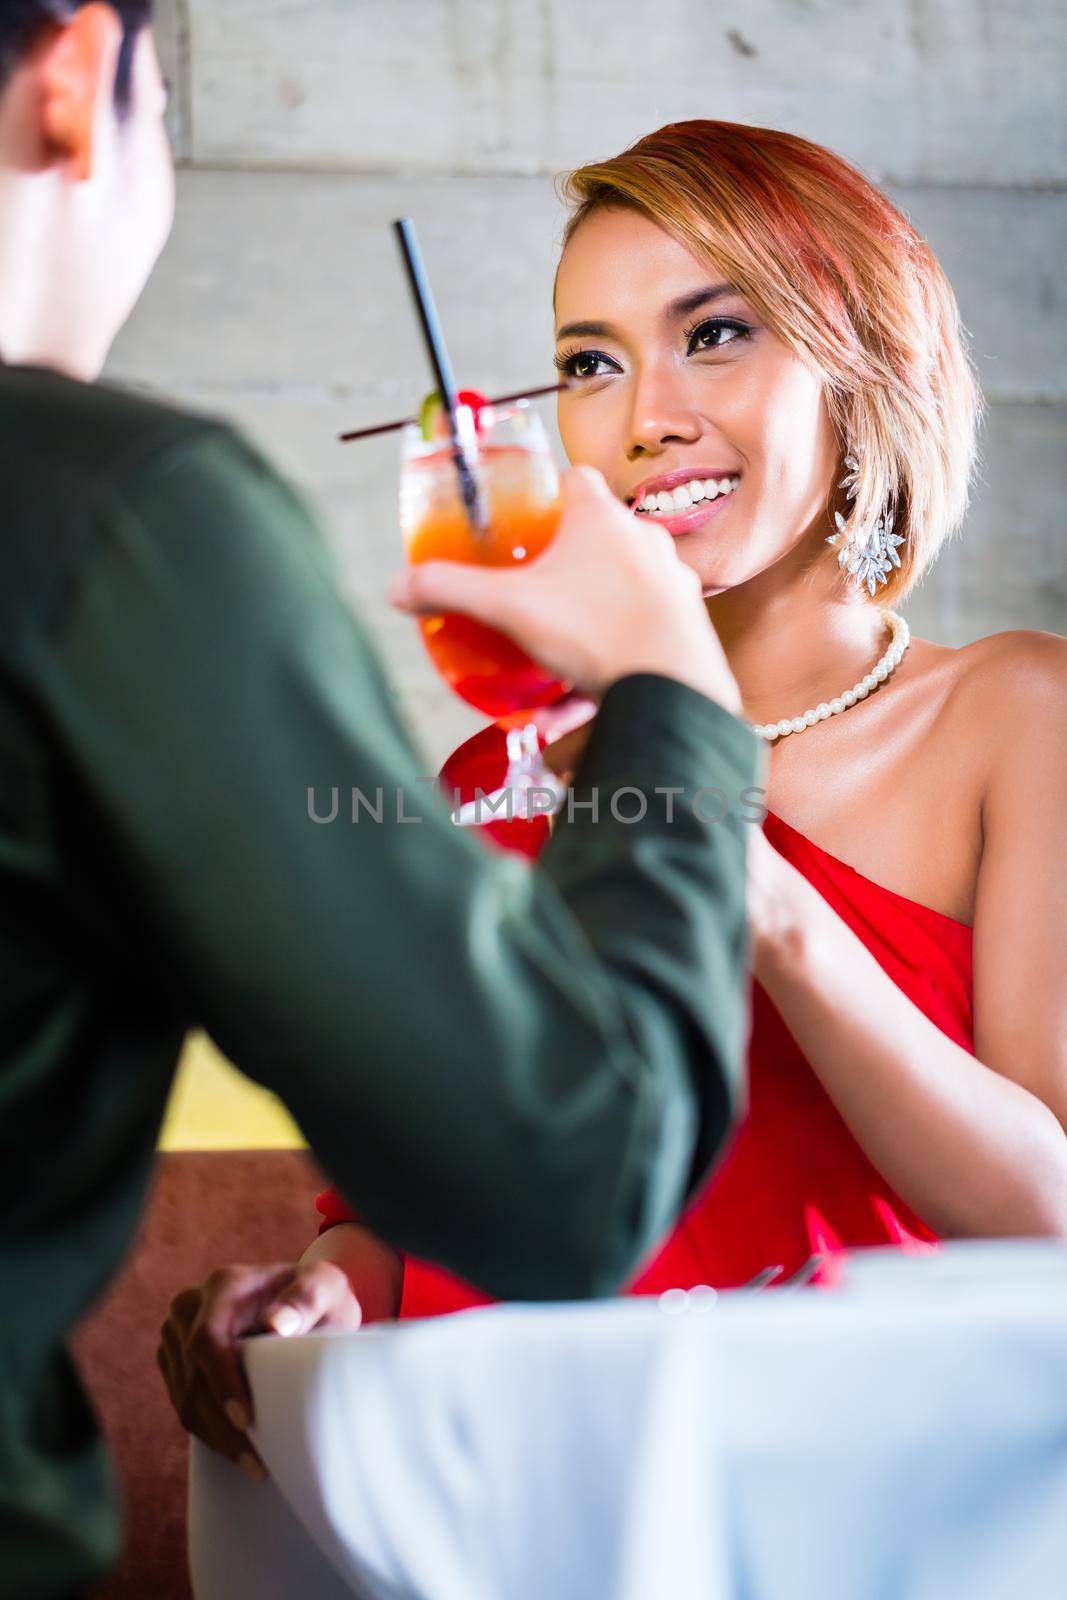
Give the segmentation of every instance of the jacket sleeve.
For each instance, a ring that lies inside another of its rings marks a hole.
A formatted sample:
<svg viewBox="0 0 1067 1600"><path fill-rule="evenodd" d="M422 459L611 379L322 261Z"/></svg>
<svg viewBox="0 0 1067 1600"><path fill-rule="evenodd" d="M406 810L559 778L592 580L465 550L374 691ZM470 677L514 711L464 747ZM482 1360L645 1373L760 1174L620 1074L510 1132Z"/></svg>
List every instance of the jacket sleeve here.
<svg viewBox="0 0 1067 1600"><path fill-rule="evenodd" d="M126 470L88 509L100 534L59 631L41 651L36 680L97 846L97 892L146 974L246 1072L285 1100L329 1173L373 1228L400 1248L439 1261L500 1297L573 1297L612 1291L663 1233L724 1140L736 1107L746 1027L745 832L737 797L760 778L758 741L734 718L687 686L645 674L610 689L575 784L577 802L601 801L559 825L535 872L456 829L415 755L377 661L338 590L322 539L296 495L226 429L208 429ZM693 796L709 784L731 794L728 822L707 822Z"/></svg>

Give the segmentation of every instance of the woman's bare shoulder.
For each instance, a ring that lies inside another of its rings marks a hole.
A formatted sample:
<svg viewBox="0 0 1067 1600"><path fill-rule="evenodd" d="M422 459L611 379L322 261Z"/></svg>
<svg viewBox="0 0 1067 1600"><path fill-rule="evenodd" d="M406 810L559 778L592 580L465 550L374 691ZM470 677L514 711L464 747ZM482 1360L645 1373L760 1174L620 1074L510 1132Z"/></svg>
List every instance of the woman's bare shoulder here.
<svg viewBox="0 0 1067 1600"><path fill-rule="evenodd" d="M935 726L939 768L973 775L973 793L978 804L1003 764L1034 760L1043 767L1057 746L1067 750L1067 638L1051 632L1017 629L994 633L957 648L915 639L919 679L932 706L936 707Z"/></svg>
<svg viewBox="0 0 1067 1600"><path fill-rule="evenodd" d="M1035 630L1009 630L974 641L957 652L957 680L952 693L956 714L950 721L975 752L982 808L996 796L999 814L1009 815L1013 807L1031 805L1034 792L1039 786L1047 796L1062 796L1067 790L1067 638L1054 633Z"/></svg>
<svg viewBox="0 0 1067 1600"><path fill-rule="evenodd" d="M1004 631L981 638L955 651L959 687L963 697L976 712L979 703L985 706L987 715L992 705L1002 709L1014 705L1029 715L1058 707L1061 717L1067 710L1067 638L1054 632L1018 629Z"/></svg>

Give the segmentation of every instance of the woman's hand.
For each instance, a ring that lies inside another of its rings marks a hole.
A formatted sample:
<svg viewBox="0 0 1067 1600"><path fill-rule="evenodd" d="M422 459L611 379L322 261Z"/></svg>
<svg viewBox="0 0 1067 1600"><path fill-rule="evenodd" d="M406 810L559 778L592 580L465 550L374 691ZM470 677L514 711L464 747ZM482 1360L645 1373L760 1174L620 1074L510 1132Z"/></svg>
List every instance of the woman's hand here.
<svg viewBox="0 0 1067 1600"><path fill-rule="evenodd" d="M597 708L595 702L575 693L549 707L530 712L529 718L548 741L542 753L545 763L566 786L570 785L576 767L587 744L595 722Z"/></svg>
<svg viewBox="0 0 1067 1600"><path fill-rule="evenodd" d="M162 1331L157 1360L173 1405L185 1429L237 1464L254 1480L262 1481L267 1473L247 1435L252 1422L252 1401L236 1344L247 1334L270 1332L289 1337L319 1328L358 1329L363 1318L360 1303L346 1272L330 1260L318 1259L300 1263L230 1267L213 1273L204 1284L175 1296Z"/></svg>
<svg viewBox="0 0 1067 1600"><path fill-rule="evenodd" d="M746 852L747 876L746 892L748 918L752 936L750 964L756 978L766 985L781 967L799 963L806 931L805 912L806 898L815 892L801 873L775 849L760 826L750 824Z"/></svg>

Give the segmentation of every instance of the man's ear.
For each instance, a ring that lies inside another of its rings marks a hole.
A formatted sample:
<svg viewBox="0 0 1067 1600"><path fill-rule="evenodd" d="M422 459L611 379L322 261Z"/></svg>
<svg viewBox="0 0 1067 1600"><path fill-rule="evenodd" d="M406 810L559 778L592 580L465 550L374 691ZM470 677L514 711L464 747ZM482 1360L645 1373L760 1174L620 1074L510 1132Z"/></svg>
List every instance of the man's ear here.
<svg viewBox="0 0 1067 1600"><path fill-rule="evenodd" d="M101 116L106 113L112 97L124 30L117 12L107 3L90 3L79 8L67 23L60 25L42 45L36 64L41 93L41 132L50 155L62 162L75 182L89 180L94 168L95 144Z"/></svg>

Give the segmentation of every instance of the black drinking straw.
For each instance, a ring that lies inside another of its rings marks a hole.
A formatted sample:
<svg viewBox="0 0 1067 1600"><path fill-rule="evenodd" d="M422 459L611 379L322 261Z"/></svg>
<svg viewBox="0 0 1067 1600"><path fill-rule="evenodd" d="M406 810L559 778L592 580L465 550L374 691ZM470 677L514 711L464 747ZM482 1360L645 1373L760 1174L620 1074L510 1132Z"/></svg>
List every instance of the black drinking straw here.
<svg viewBox="0 0 1067 1600"><path fill-rule="evenodd" d="M459 478L462 498L472 528L480 534L488 527L485 506L459 433L455 379L425 269L412 220L403 217L393 222L440 395L448 418L453 458Z"/></svg>
<svg viewBox="0 0 1067 1600"><path fill-rule="evenodd" d="M417 425L420 419L413 417L406 417L389 422L376 424L342 433L337 436L340 442L347 443L398 431L408 426ZM572 387L570 379L553 384L516 391L506 395L493 397L486 403L493 408L558 393Z"/></svg>

